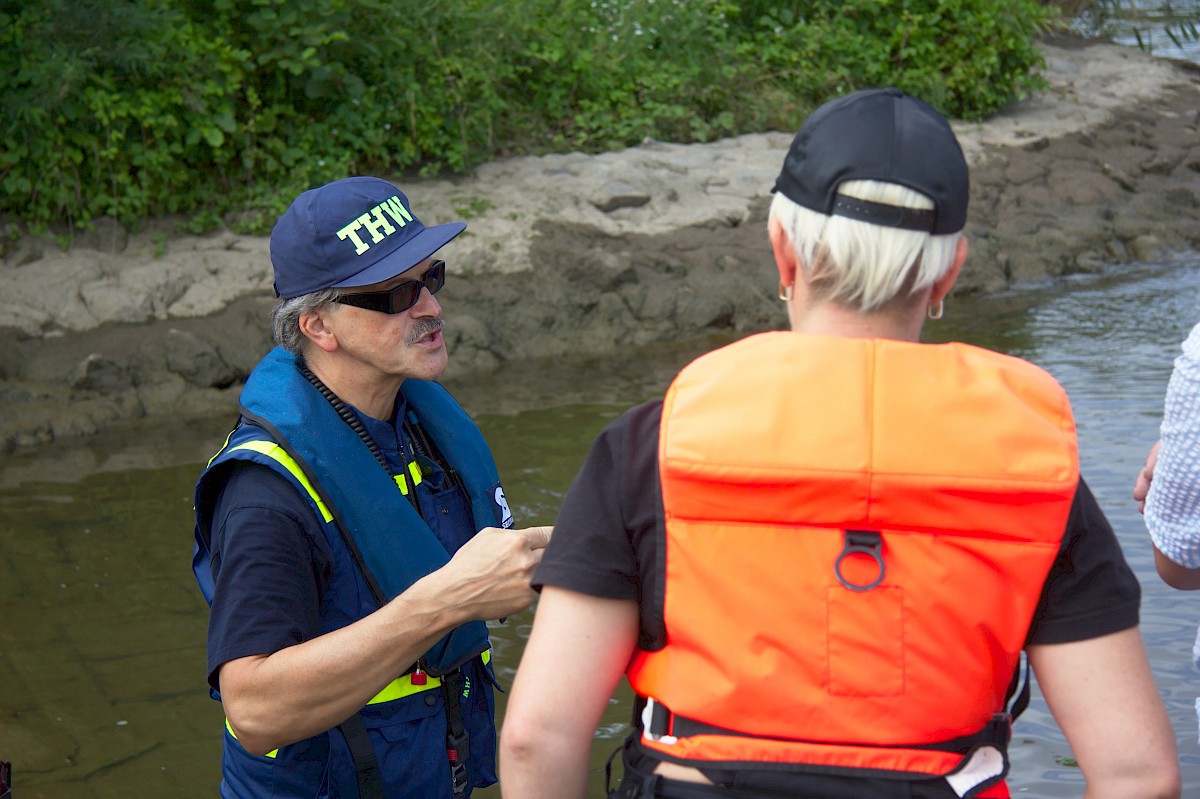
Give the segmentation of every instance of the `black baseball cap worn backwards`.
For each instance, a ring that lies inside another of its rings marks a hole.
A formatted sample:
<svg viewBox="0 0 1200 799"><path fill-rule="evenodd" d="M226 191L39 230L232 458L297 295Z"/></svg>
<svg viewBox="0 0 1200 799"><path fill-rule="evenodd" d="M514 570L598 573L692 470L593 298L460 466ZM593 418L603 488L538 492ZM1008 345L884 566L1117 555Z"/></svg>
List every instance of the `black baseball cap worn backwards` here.
<svg viewBox="0 0 1200 799"><path fill-rule="evenodd" d="M822 214L842 216L878 225L944 235L961 231L966 223L969 194L969 174L963 152L947 120L931 106L893 87L855 92L822 105L806 119L793 140L774 189L801 206ZM847 180L874 180L902 185L926 196L933 202L934 209L911 209L837 195L839 186Z"/></svg>
<svg viewBox="0 0 1200 799"><path fill-rule="evenodd" d="M269 238L276 296L286 300L326 288L348 288L375 284L399 275L432 255L466 228L462 221L427 227L413 214L407 197L396 187L383 179L362 176L345 178L305 192L298 196L277 222Z"/></svg>

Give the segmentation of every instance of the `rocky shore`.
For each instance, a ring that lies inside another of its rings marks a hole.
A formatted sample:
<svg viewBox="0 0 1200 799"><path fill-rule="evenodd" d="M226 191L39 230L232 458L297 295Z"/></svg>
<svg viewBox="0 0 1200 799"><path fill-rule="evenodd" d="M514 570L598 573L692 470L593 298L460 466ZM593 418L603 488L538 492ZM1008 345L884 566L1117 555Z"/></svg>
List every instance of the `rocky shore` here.
<svg viewBox="0 0 1200 799"><path fill-rule="evenodd" d="M507 364L541 356L598 354L625 347L688 339L711 332L748 333L780 324L765 219L771 186L792 135L788 132L749 135L698 146L651 142L616 153L519 158L483 165L464 178L400 182L426 224L466 218L469 231L444 252L453 271L443 294L452 377L486 373ZM203 237L178 235L169 220L150 221L134 234L102 219L64 251L50 239L23 238L8 246L0 273L8 289L0 299L0 327L7 342L0 352L0 452L97 432L120 420L162 415L195 416L235 411L238 386L270 343L268 315L273 301L267 239L222 231ZM1157 263L1200 248L1200 70L1190 63L1163 60L1111 44L1060 41L1044 44L1050 88L983 124L955 123L972 169L972 198L968 226L971 254L955 292L996 293L1069 275Z"/></svg>

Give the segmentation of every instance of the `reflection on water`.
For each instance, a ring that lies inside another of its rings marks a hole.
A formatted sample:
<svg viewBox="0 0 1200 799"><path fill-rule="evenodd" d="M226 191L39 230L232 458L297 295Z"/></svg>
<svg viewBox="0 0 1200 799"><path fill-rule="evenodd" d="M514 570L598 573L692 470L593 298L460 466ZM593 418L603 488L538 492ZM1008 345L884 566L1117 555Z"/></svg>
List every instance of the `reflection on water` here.
<svg viewBox="0 0 1200 799"><path fill-rule="evenodd" d="M13 762L18 797L101 797L211 795L215 735L221 724L218 706L195 689L204 685L204 607L187 573L188 545L183 536L191 510L186 485L194 476L195 467L178 467L157 471L116 471L94 475L76 483L29 483L0 491L0 755Z"/></svg>
<svg viewBox="0 0 1200 799"><path fill-rule="evenodd" d="M26 452L0 460L0 756L15 761L20 799L42 797L213 796L219 776L221 709L204 694L205 609L190 574L191 484L203 461L222 440L229 419L172 425L133 425L100 438L46 452ZM1179 738L1187 793L1200 791L1200 760L1193 702L1200 686L1189 659L1200 600L1161 585L1154 573L1148 540L1129 494L1133 477L1156 431L1171 360L1194 320L1200 320L1200 265L1150 269L1133 278L1089 278L1052 292L985 299L954 299L944 319L929 326L930 340L964 340L1029 358L1048 369L1068 388L1078 417L1084 472L1114 525L1144 588L1143 625L1157 679ZM522 523L549 523L594 434L629 405L660 393L680 364L720 342L712 340L582 362L550 361L518 367L455 389L493 444L514 512ZM1080 771L1061 762L1072 755L1036 693L1033 705L1017 724L1013 747L1014 795L1035 797L1079 796ZM610 706L597 733L591 796L601 797L604 760L626 732L631 698L624 686ZM528 611L494 627L500 680L509 685L532 619ZM494 788L479 794L486 799L500 795Z"/></svg>
<svg viewBox="0 0 1200 799"><path fill-rule="evenodd" d="M1142 48L1156 56L1183 60L1200 61L1200 0L1124 0L1115 11L1115 15L1104 24L1102 32L1120 44ZM1094 29L1087 33L1097 33Z"/></svg>

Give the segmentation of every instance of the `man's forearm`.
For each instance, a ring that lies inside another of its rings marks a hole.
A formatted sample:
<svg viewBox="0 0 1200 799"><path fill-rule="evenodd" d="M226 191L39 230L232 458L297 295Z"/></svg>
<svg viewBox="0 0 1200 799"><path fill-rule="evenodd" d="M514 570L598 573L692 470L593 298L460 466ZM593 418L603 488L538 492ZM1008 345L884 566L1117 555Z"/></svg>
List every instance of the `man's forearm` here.
<svg viewBox="0 0 1200 799"><path fill-rule="evenodd" d="M420 579L381 609L348 626L266 656L243 658L224 664L220 674L221 691L230 723L245 748L260 754L332 728L349 717L412 664L443 635L467 621L507 616L528 606L534 595L528 584L551 534L550 526L517 529L485 528L460 548L448 564Z"/></svg>
<svg viewBox="0 0 1200 799"><path fill-rule="evenodd" d="M220 671L220 687L227 717L241 744L250 752L261 754L326 731L358 711L387 684L401 674L450 629L461 621L436 603L424 603L406 593L383 608L354 624L271 654L238 659L225 664Z"/></svg>

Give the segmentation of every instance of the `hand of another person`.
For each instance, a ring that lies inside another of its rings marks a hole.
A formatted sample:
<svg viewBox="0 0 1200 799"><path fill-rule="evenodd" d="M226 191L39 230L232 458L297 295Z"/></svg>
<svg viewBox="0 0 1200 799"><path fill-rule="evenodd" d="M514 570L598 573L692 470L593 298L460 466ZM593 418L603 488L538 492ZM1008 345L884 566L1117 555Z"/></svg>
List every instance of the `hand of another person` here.
<svg viewBox="0 0 1200 799"><path fill-rule="evenodd" d="M553 529L550 525L516 529L484 528L458 550L447 566L440 570L451 583L447 589L459 604L475 619L495 619L516 613L531 605L536 595L529 585L533 574L540 561Z"/></svg>
<svg viewBox="0 0 1200 799"><path fill-rule="evenodd" d="M1153 478L1153 474L1156 464L1161 443L1161 439L1150 448L1143 465L1136 478L1132 497L1138 504L1139 512L1144 513L1147 495Z"/></svg>

